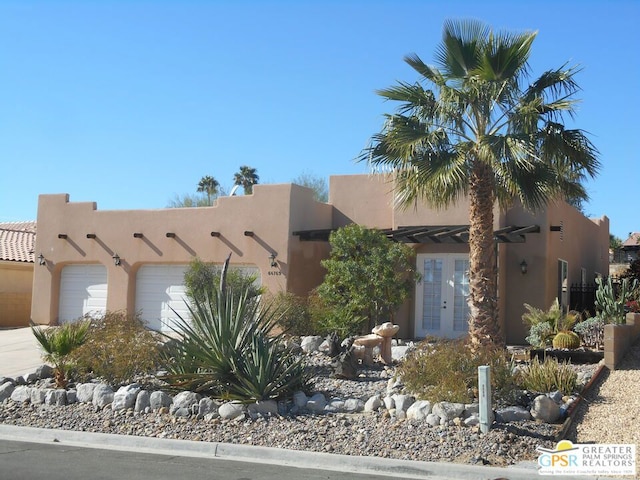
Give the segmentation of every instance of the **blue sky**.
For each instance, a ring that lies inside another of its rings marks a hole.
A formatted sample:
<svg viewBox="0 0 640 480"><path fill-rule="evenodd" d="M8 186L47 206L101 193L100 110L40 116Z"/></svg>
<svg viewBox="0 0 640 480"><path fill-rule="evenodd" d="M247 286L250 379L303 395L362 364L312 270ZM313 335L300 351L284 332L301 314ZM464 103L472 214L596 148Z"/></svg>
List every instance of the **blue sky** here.
<svg viewBox="0 0 640 480"><path fill-rule="evenodd" d="M400 80L412 82L418 77L402 60L405 54L416 53L428 63L432 63L445 18L478 18L498 29L539 30L530 64L534 75L568 62L584 67L577 79L582 89L578 117L569 125L587 130L599 151L603 170L587 187L592 198L585 208L588 215L610 217L612 233L624 239L630 231L640 231L638 212L638 112L640 105L640 69L638 60L640 4L637 0L615 1L375 1L112 1L56 1L2 0L0 10L0 221L36 220L39 193L69 193L71 201L96 201L100 210L163 208L178 194L194 193L201 176L212 175L228 190L240 165L256 167L262 183L286 183L303 173L324 177L334 174L368 173L367 167L353 160L382 125L382 115L396 108L373 93Z"/></svg>

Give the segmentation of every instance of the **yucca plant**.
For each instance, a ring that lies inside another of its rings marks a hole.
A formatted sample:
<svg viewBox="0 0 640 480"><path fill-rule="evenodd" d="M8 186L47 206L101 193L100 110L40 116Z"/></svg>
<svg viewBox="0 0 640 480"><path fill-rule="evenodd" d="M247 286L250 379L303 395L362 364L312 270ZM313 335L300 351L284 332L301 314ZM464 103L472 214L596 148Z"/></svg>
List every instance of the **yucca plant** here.
<svg viewBox="0 0 640 480"><path fill-rule="evenodd" d="M170 327L177 336L165 353L168 373L163 379L176 390L188 390L224 399L233 399L247 402L278 398L292 393L297 390L308 390L308 379L303 362L284 350L281 335L272 335L278 319L273 308L260 306L249 298L246 290L238 294L228 289L214 288L213 293L217 298L197 301L193 299L189 307L191 319L185 319L179 316L175 326Z"/></svg>
<svg viewBox="0 0 640 480"><path fill-rule="evenodd" d="M45 361L53 364L55 369L55 377L56 385L61 388L65 387L67 383L67 371L70 363L69 359L70 355L74 350L82 345L86 340L90 322L85 320L72 323L67 323L57 327L52 327L46 330L31 322L31 329L36 339L44 352L43 358Z"/></svg>
<svg viewBox="0 0 640 480"><path fill-rule="evenodd" d="M577 375L570 363L560 363L555 359L547 357L541 363L538 358L534 357L528 366L520 370L516 376L516 382L525 389L537 392L549 392L558 390L566 394L571 394L575 390L577 381Z"/></svg>

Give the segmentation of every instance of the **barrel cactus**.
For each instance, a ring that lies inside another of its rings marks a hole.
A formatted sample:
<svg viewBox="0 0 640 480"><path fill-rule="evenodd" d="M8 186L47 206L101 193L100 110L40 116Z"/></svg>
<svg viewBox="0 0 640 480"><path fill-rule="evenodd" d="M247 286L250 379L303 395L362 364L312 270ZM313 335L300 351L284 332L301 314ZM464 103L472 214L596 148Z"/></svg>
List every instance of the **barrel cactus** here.
<svg viewBox="0 0 640 480"><path fill-rule="evenodd" d="M552 344L554 348L563 349L577 349L580 345L580 338L575 332L571 331L559 331L553 339Z"/></svg>

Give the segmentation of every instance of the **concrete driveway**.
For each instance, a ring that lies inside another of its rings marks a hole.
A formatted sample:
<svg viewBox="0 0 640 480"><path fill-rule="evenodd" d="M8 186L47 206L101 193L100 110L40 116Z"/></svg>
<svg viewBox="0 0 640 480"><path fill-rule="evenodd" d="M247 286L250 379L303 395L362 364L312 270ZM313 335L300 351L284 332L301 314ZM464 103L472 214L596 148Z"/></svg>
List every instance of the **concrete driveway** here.
<svg viewBox="0 0 640 480"><path fill-rule="evenodd" d="M40 365L44 363L41 356L41 351L38 343L29 327L24 328L8 329L0 329L0 376L12 377L12 378L32 372Z"/></svg>

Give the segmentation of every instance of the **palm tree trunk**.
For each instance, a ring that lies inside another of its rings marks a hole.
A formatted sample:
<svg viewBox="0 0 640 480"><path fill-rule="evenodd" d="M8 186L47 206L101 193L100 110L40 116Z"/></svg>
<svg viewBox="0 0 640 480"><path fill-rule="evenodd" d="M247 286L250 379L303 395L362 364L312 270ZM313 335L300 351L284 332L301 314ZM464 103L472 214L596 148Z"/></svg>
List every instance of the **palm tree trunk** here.
<svg viewBox="0 0 640 480"><path fill-rule="evenodd" d="M469 305L470 309L469 332L472 348L477 349L487 346L503 344L498 318L497 285L497 265L495 244L493 230L495 196L493 182L493 177L490 167L482 162L476 161L471 176L469 193L470 205L470 270L469 274L470 284Z"/></svg>

